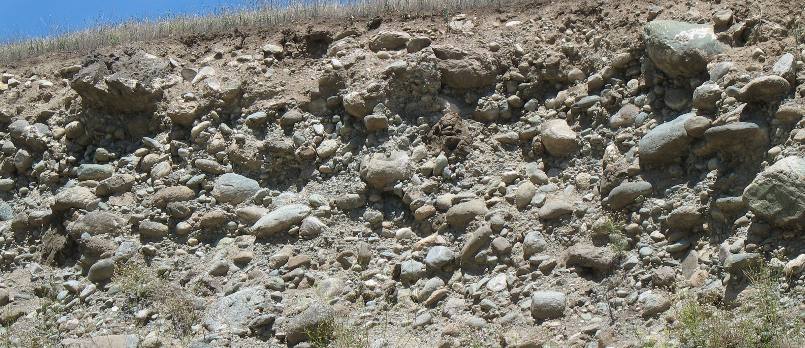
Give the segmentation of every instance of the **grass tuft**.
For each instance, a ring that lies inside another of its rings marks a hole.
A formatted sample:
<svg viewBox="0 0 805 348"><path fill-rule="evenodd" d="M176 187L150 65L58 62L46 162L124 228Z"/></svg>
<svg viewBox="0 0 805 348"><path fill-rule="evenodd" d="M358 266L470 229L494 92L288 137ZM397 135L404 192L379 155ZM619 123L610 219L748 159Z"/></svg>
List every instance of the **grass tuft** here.
<svg viewBox="0 0 805 348"><path fill-rule="evenodd" d="M149 266L138 263L130 262L125 264L118 266L112 279L113 284L115 284L131 303L133 308L142 307L150 307L170 319L174 333L179 338L188 338L192 333L192 327L201 320L201 315L196 309L189 293L183 289L158 276Z"/></svg>
<svg viewBox="0 0 805 348"><path fill-rule="evenodd" d="M355 327L345 318L334 317L323 322L306 332L310 344L316 348L370 348L369 333L367 329Z"/></svg>
<svg viewBox="0 0 805 348"><path fill-rule="evenodd" d="M753 291L745 306L735 310L723 309L691 299L686 300L677 313L678 321L672 332L684 347L717 348L721 347L752 348L758 347L765 348L800 347L805 344L802 323L797 320L785 320L786 316L794 319L797 315L789 316L782 312L778 291L777 273L766 265L761 265L744 272L752 285Z"/></svg>

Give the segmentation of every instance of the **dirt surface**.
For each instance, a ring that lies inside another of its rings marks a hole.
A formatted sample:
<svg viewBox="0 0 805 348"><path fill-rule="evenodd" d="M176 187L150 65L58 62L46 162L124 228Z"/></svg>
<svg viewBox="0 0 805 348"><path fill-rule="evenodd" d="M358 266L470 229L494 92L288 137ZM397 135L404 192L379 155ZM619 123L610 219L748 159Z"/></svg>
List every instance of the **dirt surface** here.
<svg viewBox="0 0 805 348"><path fill-rule="evenodd" d="M0 347L273 347L277 346L396 347L640 347L651 343L695 347L680 330L684 305L692 301L752 319L765 293L773 295L785 324L780 332L797 346L805 307L805 99L803 2L721 2L542 1L434 15L405 14L304 23L277 30L251 30L108 47L87 55L51 54L0 68L0 283ZM773 271L766 288L745 273L759 266ZM715 54L704 53L710 46L688 49L697 39L718 48ZM663 47L666 30L679 46ZM675 25L703 25L677 34ZM649 30L662 20L682 21Z"/></svg>

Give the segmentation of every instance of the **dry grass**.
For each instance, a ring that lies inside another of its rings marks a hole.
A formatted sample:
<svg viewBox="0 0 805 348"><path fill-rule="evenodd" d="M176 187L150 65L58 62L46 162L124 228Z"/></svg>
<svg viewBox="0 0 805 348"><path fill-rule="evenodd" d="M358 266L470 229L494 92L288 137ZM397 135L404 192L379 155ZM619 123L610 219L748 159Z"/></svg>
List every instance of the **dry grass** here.
<svg viewBox="0 0 805 348"><path fill-rule="evenodd" d="M189 293L183 289L171 284L157 275L149 266L135 262L131 262L119 266L116 270L112 281L129 301L132 309L140 307L149 307L166 317L170 319L174 333L178 339L187 339L192 333L192 327L201 320L201 315L195 308ZM170 294L167 298L164 294Z"/></svg>
<svg viewBox="0 0 805 348"><path fill-rule="evenodd" d="M408 16L431 15L441 15L448 17L462 10L475 7L494 6L499 7L513 0L301 0L279 1L277 0L257 0L254 8L245 10L231 11L208 15L195 15L167 18L159 20L130 22L112 25L103 25L82 31L49 37L22 40L0 46L0 63L9 63L43 54L57 52L86 53L98 48L120 44L171 38L178 38L200 34L211 34L232 32L235 28L241 31L254 30L268 30L302 22L318 22L323 20L364 18L382 15L403 15Z"/></svg>
<svg viewBox="0 0 805 348"><path fill-rule="evenodd" d="M778 288L779 274L764 264L747 271L746 275L755 289L747 307L736 309L721 309L709 304L704 304L692 299L686 300L678 313L679 324L671 331L684 347L718 348L723 347L752 348L758 347L771 348L801 347L805 340L802 324L795 313L784 312L780 306Z"/></svg>

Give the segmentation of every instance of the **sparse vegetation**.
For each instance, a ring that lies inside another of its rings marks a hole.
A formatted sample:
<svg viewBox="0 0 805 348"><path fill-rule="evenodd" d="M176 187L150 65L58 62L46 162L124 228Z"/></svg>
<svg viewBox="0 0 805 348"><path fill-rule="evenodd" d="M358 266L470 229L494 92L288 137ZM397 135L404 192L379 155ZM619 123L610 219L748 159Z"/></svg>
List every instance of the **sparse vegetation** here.
<svg viewBox="0 0 805 348"><path fill-rule="evenodd" d="M335 1L329 0L293 0L289 1L263 0L256 1L253 9L234 11L204 15L193 15L149 21L140 21L117 24L102 25L86 30L42 38L27 39L0 46L0 63L9 63L14 61L52 52L86 53L100 47L168 38L178 38L194 35L222 33L230 33L235 29L241 31L280 28L291 23L332 19L353 20L359 17L370 17L382 15L399 14L407 16L416 16L428 14L442 14L447 18L461 10L473 7L494 6L499 7L513 0L362 0Z"/></svg>
<svg viewBox="0 0 805 348"><path fill-rule="evenodd" d="M191 334L192 328L200 319L200 315L194 306L191 298L186 292L173 286L167 280L160 278L150 267L137 263L131 262L119 266L116 270L113 282L128 299L136 306L151 306L157 311L170 318L175 335L180 338L186 337ZM163 296L170 293L170 296Z"/></svg>
<svg viewBox="0 0 805 348"><path fill-rule="evenodd" d="M322 348L326 347L333 348L366 348L370 346L368 329L356 327L350 324L347 318L334 317L307 331L306 333L312 346L318 348Z"/></svg>
<svg viewBox="0 0 805 348"><path fill-rule="evenodd" d="M672 333L684 346L709 348L724 347L758 347L771 348L800 346L804 343L802 325L798 321L784 320L786 316L780 309L775 272L764 264L745 272L753 288L751 302L732 310L722 309L710 304L704 304L692 298L685 301L678 312L678 325L674 328Z"/></svg>
<svg viewBox="0 0 805 348"><path fill-rule="evenodd" d="M162 285L158 278L149 267L133 262L120 265L116 268L113 279L113 283L118 286L125 295L137 305L142 301L150 299L153 295L159 291Z"/></svg>
<svg viewBox="0 0 805 348"><path fill-rule="evenodd" d="M38 295L41 297L39 306L35 311L35 316L31 322L30 329L12 333L8 331L11 323L2 323L8 327L5 327L0 334L0 347L11 347L42 348L57 347L61 341L61 333L59 329L58 319L64 314L65 310L64 306L56 300L56 289L54 281L52 279L38 289Z"/></svg>

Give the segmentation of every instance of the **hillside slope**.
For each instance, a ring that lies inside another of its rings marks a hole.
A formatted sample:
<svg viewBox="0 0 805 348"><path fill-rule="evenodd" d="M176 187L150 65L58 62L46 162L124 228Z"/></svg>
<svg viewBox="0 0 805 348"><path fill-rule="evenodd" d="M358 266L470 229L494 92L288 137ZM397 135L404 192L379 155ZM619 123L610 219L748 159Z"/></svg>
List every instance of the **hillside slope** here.
<svg viewBox="0 0 805 348"><path fill-rule="evenodd" d="M805 305L805 20L802 3L724 2L670 2L660 6L621 1L524 2L500 8L469 9L462 14L393 16L292 24L280 32L251 29L105 47L81 57L55 52L0 69L0 347L319 347L483 347L802 346Z"/></svg>

